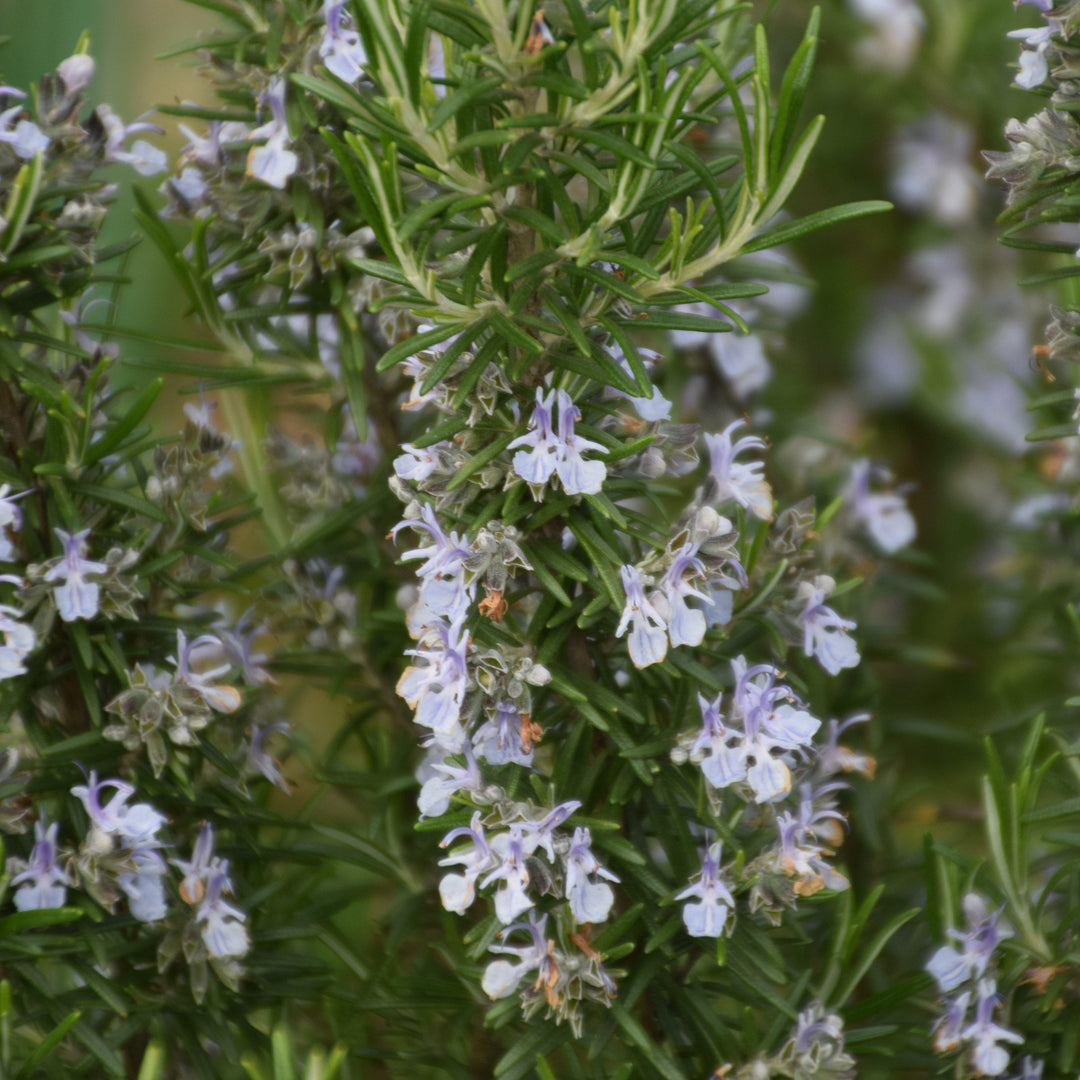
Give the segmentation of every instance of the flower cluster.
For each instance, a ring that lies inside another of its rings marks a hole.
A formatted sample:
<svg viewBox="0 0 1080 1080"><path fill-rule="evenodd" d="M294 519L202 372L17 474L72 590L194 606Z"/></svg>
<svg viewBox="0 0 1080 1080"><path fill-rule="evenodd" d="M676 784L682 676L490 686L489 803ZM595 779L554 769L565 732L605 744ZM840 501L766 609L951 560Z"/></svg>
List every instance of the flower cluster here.
<svg viewBox="0 0 1080 1080"><path fill-rule="evenodd" d="M949 929L948 934L957 944L944 945L936 951L926 964L926 969L934 978L943 996L943 1013L934 1026L934 1048L940 1054L951 1053L962 1047L969 1052L972 1065L977 1075L1000 1076L1009 1065L1010 1055L1003 1043L1023 1043L1023 1036L994 1022L994 1013L1002 1004L992 966L995 951L1001 942L1012 935L1011 929L1000 922L1000 912L992 912L982 897L975 893L969 893L962 899L967 930Z"/></svg>
<svg viewBox="0 0 1080 1080"><path fill-rule="evenodd" d="M806 1009L798 1013L794 1029L777 1054L761 1055L730 1073L734 1080L771 1080L775 1077L787 1077L793 1080L852 1080L857 1075L855 1058L846 1050L843 1020L840 1016L830 1012L819 1002L815 1001Z"/></svg>

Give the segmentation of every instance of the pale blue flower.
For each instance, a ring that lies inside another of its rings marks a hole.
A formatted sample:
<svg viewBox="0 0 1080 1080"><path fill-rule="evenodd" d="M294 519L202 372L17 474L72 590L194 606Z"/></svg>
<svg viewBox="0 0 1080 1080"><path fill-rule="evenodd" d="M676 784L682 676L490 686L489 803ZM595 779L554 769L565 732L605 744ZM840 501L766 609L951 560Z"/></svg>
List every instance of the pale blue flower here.
<svg viewBox="0 0 1080 1080"><path fill-rule="evenodd" d="M0 605L0 635L3 639L0 649L0 681L18 676L26 673L25 660L29 653L33 651L37 643L37 635L32 626L20 621L21 612L17 609L6 605Z"/></svg>
<svg viewBox="0 0 1080 1080"><path fill-rule="evenodd" d="M833 795L847 785L834 780L815 789L808 784L802 785L797 813L783 811L776 816L779 841L777 852L778 867L786 876L799 878L801 895L809 895L823 887L841 891L849 888L849 882L826 862L824 856L831 855L843 837L844 816L835 806Z"/></svg>
<svg viewBox="0 0 1080 1080"><path fill-rule="evenodd" d="M935 1052L942 1054L948 1053L956 1049L960 1044L965 1028L968 1007L972 996L970 991L965 991L953 998L945 1001L945 1011L932 1026L933 1042Z"/></svg>
<svg viewBox="0 0 1080 1080"><path fill-rule="evenodd" d="M472 551L455 531L451 531L448 536L442 529L431 505L423 502L420 506L420 518L407 518L396 525L390 533L394 538L400 530L409 527L428 533L431 543L405 552L401 555L401 561L424 560L415 573L422 578L445 577L457 575Z"/></svg>
<svg viewBox="0 0 1080 1080"><path fill-rule="evenodd" d="M88 53L79 53L68 57L57 66L56 73L68 94L76 94L85 89L95 74L96 66L94 59Z"/></svg>
<svg viewBox="0 0 1080 1080"><path fill-rule="evenodd" d="M34 122L24 119L20 120L12 127L12 123L23 110L22 105L17 105L0 112L0 142L7 143L18 157L28 160L47 150L51 141Z"/></svg>
<svg viewBox="0 0 1080 1080"><path fill-rule="evenodd" d="M64 905L67 893L67 875L56 863L58 822L48 825L43 814L35 824L35 842L26 869L11 879L11 885L17 887L14 897L15 907L20 911L60 908Z"/></svg>
<svg viewBox="0 0 1080 1080"><path fill-rule="evenodd" d="M508 449L527 448L518 450L512 461L514 472L531 486L534 496L539 499L539 488L549 480L555 470L559 444L552 427L553 409L555 391L549 391L546 395L539 386L536 390L536 402L525 434L516 438L508 445Z"/></svg>
<svg viewBox="0 0 1080 1080"><path fill-rule="evenodd" d="M444 757L442 761L432 761L429 766L433 774L422 784L418 799L418 805L421 820L427 817L440 817L448 810L452 796L463 791L477 793L483 788L483 778L470 744L466 741L461 751L466 763L463 767L450 764Z"/></svg>
<svg viewBox="0 0 1080 1080"><path fill-rule="evenodd" d="M167 872L165 862L157 852L149 848L140 847L133 850L130 857L134 865L134 871L117 876L117 884L126 895L130 912L138 920L144 922L155 922L164 918L168 911L163 882Z"/></svg>
<svg viewBox="0 0 1080 1080"><path fill-rule="evenodd" d="M345 24L348 4L343 0L324 0L323 13L326 26L319 50L319 54L328 70L343 81L353 85L363 75L368 58L359 33L353 29L348 29Z"/></svg>
<svg viewBox="0 0 1080 1080"><path fill-rule="evenodd" d="M454 851L439 861L440 866L459 866L463 872L446 874L440 882L439 888L441 901L445 909L463 915L475 897L475 888L478 878L498 864L499 859L488 844L480 819L480 811L475 811L472 817L470 825L456 828L447 833L439 845L444 848L463 837L469 837L472 846Z"/></svg>
<svg viewBox="0 0 1080 1080"><path fill-rule="evenodd" d="M711 601L711 596L690 584L690 579L704 580L706 573L705 565L697 556L699 544L687 543L676 552L669 567L650 596L650 601L666 622L671 647L687 645L696 647L702 643L707 627L705 611L692 608L687 603L688 598L700 599L707 606Z"/></svg>
<svg viewBox="0 0 1080 1080"><path fill-rule="evenodd" d="M214 682L232 668L228 663L200 671L192 669L192 664L201 661L196 653L202 652L204 658L209 655L224 653L224 647L220 638L213 634L201 635L189 643L183 630L178 628L176 654L167 658L176 668L175 681L191 687L202 699L207 706L218 712L229 713L236 711L242 702L242 696L234 686Z"/></svg>
<svg viewBox="0 0 1080 1080"><path fill-rule="evenodd" d="M252 146L247 158L246 175L280 190L284 189L290 177L295 173L299 163L299 156L287 148L291 141L289 133L285 105L285 81L281 78L274 78L262 98L263 103L270 106L272 120L249 133L252 140L265 140L262 145Z"/></svg>
<svg viewBox="0 0 1080 1080"><path fill-rule="evenodd" d="M273 734L287 735L292 729L287 721L276 721L266 725L252 723L250 730L250 740L246 757L245 768L250 773L259 773L273 784L287 793L291 791L289 784L281 772L278 762L265 748L266 741Z"/></svg>
<svg viewBox="0 0 1080 1080"><path fill-rule="evenodd" d="M557 396L559 413L555 469L567 494L599 494L607 474L606 465L600 461L584 459L583 454L590 451L607 454L607 449L600 444L575 434L575 422L581 418L581 413L566 391L560 389Z"/></svg>
<svg viewBox="0 0 1080 1080"><path fill-rule="evenodd" d="M620 879L601 865L591 850L591 834L588 827L577 827L574 832L570 847L565 857L565 893L573 917L580 923L598 923L607 919L614 900L613 890L605 882L589 880L591 874L615 882Z"/></svg>
<svg viewBox="0 0 1080 1080"><path fill-rule="evenodd" d="M246 924L246 913L227 902L223 894L232 892L232 883L228 876L228 862L223 860L210 872L206 886L206 896L197 909L195 920L199 924L204 943L210 956L214 958L241 957L251 948Z"/></svg>
<svg viewBox="0 0 1080 1080"><path fill-rule="evenodd" d="M490 718L473 733L473 743L477 753L492 765L515 764L527 767L532 764L534 753L532 747L525 751L521 736L521 710L513 701L500 701L496 707L494 716Z"/></svg>
<svg viewBox="0 0 1080 1080"><path fill-rule="evenodd" d="M941 946L926 964L926 969L937 981L942 991L948 993L966 981L981 978L985 972L994 951L1000 942L1013 935L1009 927L999 923L1000 911L991 912L981 896L969 892L963 899L962 904L968 926L966 932L950 928L947 935L961 944L959 949L951 945Z"/></svg>
<svg viewBox="0 0 1080 1080"><path fill-rule="evenodd" d="M699 761L707 779L717 788L745 780L757 803L771 802L790 790L791 780L790 768L780 751L802 752L808 749L821 722L805 711L789 687L776 681L779 674L772 665L764 664L748 667L742 656L731 661L735 682L727 725L719 718L720 696L712 704L699 694L703 723L702 731L690 749L692 758Z"/></svg>
<svg viewBox="0 0 1080 1080"><path fill-rule="evenodd" d="M711 702L699 692L698 701L702 719L702 727L689 749L691 760L699 764L704 776L714 788L721 789L744 779L746 774L746 753L743 743L743 733L737 729L725 727L720 712L722 694Z"/></svg>
<svg viewBox="0 0 1080 1080"><path fill-rule="evenodd" d="M458 721L468 679L467 653L468 634L462 622L450 624L440 621L418 643L418 648L405 652L423 662L423 666L409 665L401 675L396 690L416 712L415 720L418 725L431 729L437 743L452 752L460 751L466 736Z"/></svg>
<svg viewBox="0 0 1080 1080"><path fill-rule="evenodd" d="M550 985L559 976L552 953L551 944L546 938L545 927L548 916L545 914L538 919L509 926L499 935L504 939L510 934L518 930L526 930L530 936L529 944L524 946L492 945L489 951L512 955L517 958L516 964L500 959L491 962L485 970L482 980L482 988L494 1000L507 996L515 990L524 976L533 971L538 971L537 985Z"/></svg>
<svg viewBox="0 0 1080 1080"><path fill-rule="evenodd" d="M197 905L195 918L209 954L214 958L236 957L244 955L250 947L246 925L246 913L224 901L224 893L233 893L233 886L228 872L229 862L214 854L214 833L211 823L204 823L196 840L191 861L175 859L170 860L184 875L180 888L181 897L188 904Z"/></svg>
<svg viewBox="0 0 1080 1080"><path fill-rule="evenodd" d="M710 475L716 486L716 500L721 503L733 501L763 520L771 519L773 502L771 489L764 476L764 466L762 462L740 463L735 460L738 455L749 450L760 450L766 447L764 440L757 436L744 436L736 441L732 439L733 432L746 425L744 420L735 420L719 433L706 433L704 437L710 454Z"/></svg>
<svg viewBox="0 0 1080 1080"><path fill-rule="evenodd" d="M555 806L539 820L522 822L522 826L530 838L530 850L543 849L547 855L549 860L554 861L555 855L553 844L555 830L565 823L573 813L582 806L581 800L569 800Z"/></svg>
<svg viewBox="0 0 1080 1080"><path fill-rule="evenodd" d="M266 628L261 625L252 625L252 611L250 609L244 613L233 627L219 625L217 627L224 656L232 666L239 669L245 682L253 687L277 682L264 666L270 659L267 653L255 651L258 638L266 633Z"/></svg>
<svg viewBox="0 0 1080 1080"><path fill-rule="evenodd" d="M526 861L536 848L535 838L526 832L521 823L513 823L508 831L495 835L490 842L490 846L500 862L480 883L483 888L494 882L500 883L495 895L495 909L497 918L505 925L512 923L515 918L531 908L534 902L528 895L526 891L530 879Z"/></svg>
<svg viewBox="0 0 1080 1080"><path fill-rule="evenodd" d="M440 458L431 448L417 448L409 443L403 443L401 449L405 452L394 459L393 466L396 475L403 480L418 484L427 479L440 467Z"/></svg>
<svg viewBox="0 0 1080 1080"><path fill-rule="evenodd" d="M1026 1054L1021 1064L1021 1072L1011 1080L1042 1080L1044 1064L1042 1060L1033 1058Z"/></svg>
<svg viewBox="0 0 1080 1080"><path fill-rule="evenodd" d="M85 785L75 785L70 792L82 802L94 828L105 838L116 838L125 846L133 848L146 848L157 844L156 833L165 824L166 818L148 803L139 803L129 806L127 801L136 791L132 785L117 778L98 781L96 771L91 771ZM114 793L106 806L101 803L102 792L107 788L113 789Z"/></svg>
<svg viewBox="0 0 1080 1080"><path fill-rule="evenodd" d="M973 1062L978 1075L999 1076L1009 1065L1009 1053L999 1042L1023 1043L1023 1036L993 1022L993 1012L999 1002L994 979L984 978L978 981L975 1011L975 1022L965 1029L962 1035L963 1041L973 1041Z"/></svg>
<svg viewBox="0 0 1080 1080"><path fill-rule="evenodd" d="M638 571L633 565L623 565L620 570L626 601L616 632L616 638L622 638L629 626L628 651L634 666L641 669L662 661L666 655L668 644L667 624L659 611L646 597Z"/></svg>
<svg viewBox="0 0 1080 1080"><path fill-rule="evenodd" d="M47 571L43 580L50 582L63 578L63 584L54 587L54 597L61 619L66 622L94 618L99 611L100 589L97 583L86 580L87 575L98 575L106 573L108 569L106 564L83 558L87 539L90 535L89 528L72 534L57 527L54 531L65 547L62 560Z"/></svg>
<svg viewBox="0 0 1080 1080"><path fill-rule="evenodd" d="M1017 86L1024 89L1033 89L1045 82L1049 75L1049 65L1045 54L1051 43L1052 36L1056 31L1056 25L1052 22L1048 25L1032 28L1026 28L1008 32L1007 37L1022 41L1026 48L1021 52L1019 60L1020 71L1014 81Z"/></svg>
<svg viewBox="0 0 1080 1080"><path fill-rule="evenodd" d="M861 659L856 643L848 632L856 627L855 621L842 618L838 613L824 604L824 600L832 591L835 586L833 579L825 575L819 575L812 582L804 581L799 584L798 597L805 603L800 616L804 639L803 646L806 657L814 656L828 673L836 675L843 669L856 667Z"/></svg>
<svg viewBox="0 0 1080 1080"><path fill-rule="evenodd" d="M168 168L168 158L164 152L141 139L133 143L130 150L125 147L128 137L141 132L163 133L162 127L139 119L127 125L108 105L99 105L95 111L95 116L103 128L106 137L105 152L106 160L130 165L142 176L151 176Z"/></svg>
<svg viewBox="0 0 1080 1080"><path fill-rule="evenodd" d="M720 937L725 933L729 919L734 915L735 901L727 885L722 879L719 864L722 849L721 842L717 841L704 849L702 869L697 880L692 882L675 896L675 900L685 900L693 898L695 902L684 904L682 912L684 924L691 935L701 937Z"/></svg>
<svg viewBox="0 0 1080 1080"><path fill-rule="evenodd" d="M916 523L903 496L895 492L872 493L869 488L873 468L865 458L852 464L850 477L845 494L852 520L866 531L882 551L892 554L909 545L915 538L917 530Z"/></svg>
<svg viewBox="0 0 1080 1080"><path fill-rule="evenodd" d="M15 501L29 494L29 490L13 494L8 494L11 490L10 485L3 483L0 487L0 561L10 562L15 560L16 550L8 530L19 530L22 526L22 511Z"/></svg>

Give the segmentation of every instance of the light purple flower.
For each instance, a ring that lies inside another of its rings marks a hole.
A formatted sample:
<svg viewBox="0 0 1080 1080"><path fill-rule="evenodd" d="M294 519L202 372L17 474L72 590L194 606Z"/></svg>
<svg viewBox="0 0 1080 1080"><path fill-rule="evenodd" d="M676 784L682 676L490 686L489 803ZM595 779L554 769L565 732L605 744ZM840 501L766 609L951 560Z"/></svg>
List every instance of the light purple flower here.
<svg viewBox="0 0 1080 1080"><path fill-rule="evenodd" d="M791 774L783 753L806 751L821 722L804 710L789 687L776 681L779 674L772 665L765 664L748 667L743 656L731 661L735 682L727 725L720 717L720 696L712 703L699 694L703 728L691 748L691 759L700 761L704 775L714 787L720 788L742 781L747 783L756 802L763 804L775 800L790 790Z"/></svg>
<svg viewBox="0 0 1080 1080"><path fill-rule="evenodd" d="M80 799L89 815L92 827L105 839L117 838L125 847L145 848L157 845L156 833L165 824L166 818L148 803L139 803L129 806L127 801L136 791L132 785L117 778L98 781L96 771L91 771L85 785L76 785L71 790L72 795ZM107 788L113 789L114 793L106 806L101 803L102 792Z"/></svg>
<svg viewBox="0 0 1080 1080"><path fill-rule="evenodd" d="M583 454L589 451L607 454L607 449L600 444L583 438L575 434L575 422L581 418L581 413L565 390L560 389L557 396L559 412L555 470L561 481L565 492L572 495L589 494L599 494L607 474L606 465L600 461L584 459Z"/></svg>
<svg viewBox="0 0 1080 1080"><path fill-rule="evenodd" d="M105 154L106 160L130 165L142 176L151 176L168 168L168 158L164 152L142 139L136 141L128 150L125 145L128 138L134 134L144 132L163 134L163 129L157 125L140 120L127 124L107 105L99 105L95 111L95 116L102 126L106 137Z"/></svg>
<svg viewBox="0 0 1080 1080"><path fill-rule="evenodd" d="M1043 1060L1033 1058L1026 1054L1021 1064L1021 1072L1012 1080L1042 1080L1044 1064Z"/></svg>
<svg viewBox="0 0 1080 1080"><path fill-rule="evenodd" d="M402 528L410 527L428 533L430 544L406 551L401 556L401 561L424 560L415 572L420 578L449 577L456 575L461 571L464 560L470 556L471 550L456 532L444 533L430 504L424 502L420 507L420 518L407 518L397 524L390 533L394 538Z"/></svg>
<svg viewBox="0 0 1080 1080"><path fill-rule="evenodd" d="M1023 1043L1023 1036L993 1022L993 1012L999 1002L994 979L984 978L978 982L974 1022L961 1033L963 1040L973 1042L973 1062L978 1075L998 1076L1008 1067L1009 1053L999 1042Z"/></svg>
<svg viewBox="0 0 1080 1080"><path fill-rule="evenodd" d="M507 996L514 991L524 976L533 971L538 971L537 985L547 985L558 973L545 932L545 927L548 916L544 914L538 921L530 921L509 926L500 934L503 939L516 930L527 930L532 941L525 946L492 945L490 951L512 955L517 958L516 964L500 959L491 962L485 970L482 980L482 988L494 1000Z"/></svg>
<svg viewBox="0 0 1080 1080"><path fill-rule="evenodd" d="M440 817L448 810L452 796L462 791L477 793L483 788L483 778L470 744L466 741L461 751L465 759L464 767L452 765L444 758L441 762L435 761L430 764L432 775L422 784L418 799L418 805L421 820L427 817Z"/></svg>
<svg viewBox="0 0 1080 1080"><path fill-rule="evenodd" d="M35 824L35 842L26 869L11 879L12 886L18 886L14 896L15 907L20 911L60 908L64 905L67 893L67 875L56 863L58 823L46 824L46 819L43 815Z"/></svg>
<svg viewBox="0 0 1080 1080"><path fill-rule="evenodd" d="M258 773L285 792L290 793L290 787L280 770L278 762L265 748L266 741L273 734L288 734L291 729L287 721L276 721L267 725L252 723L250 730L250 738L245 765L247 773Z"/></svg>
<svg viewBox="0 0 1080 1080"><path fill-rule="evenodd" d="M931 1030L933 1035L933 1044L936 1053L943 1054L951 1052L959 1046L964 1033L968 1007L972 995L968 990L945 1002L946 1007L943 1015L936 1020Z"/></svg>
<svg viewBox="0 0 1080 1080"><path fill-rule="evenodd" d="M97 583L86 580L87 575L98 575L106 573L108 569L107 564L85 559L84 555L87 539L90 535L90 529L71 534L57 527L54 531L65 547L62 561L47 570L43 580L51 582L63 577L64 583L54 587L54 597L61 619L66 622L95 618L99 609L100 589Z"/></svg>
<svg viewBox="0 0 1080 1080"><path fill-rule="evenodd" d="M475 897L475 886L478 878L498 864L499 859L487 842L480 819L480 811L475 811L469 826L452 829L441 841L440 846L446 848L459 838L468 837L471 841L471 847L457 850L440 860L438 865L461 867L463 872L446 874L441 880L439 888L441 901L445 909L463 915Z"/></svg>
<svg viewBox="0 0 1080 1080"><path fill-rule="evenodd" d="M95 61L89 54L79 53L68 57L58 65L56 72L68 94L75 94L85 89L93 77L96 69Z"/></svg>
<svg viewBox="0 0 1080 1080"><path fill-rule="evenodd" d="M556 391L549 391L546 395L539 386L536 390L536 402L525 434L516 438L508 445L508 449L529 448L520 450L514 455L512 464L515 472L531 486L534 496L540 499L539 488L549 480L555 470L559 444L552 427L553 407Z"/></svg>
<svg viewBox="0 0 1080 1080"><path fill-rule="evenodd" d="M405 452L396 458L393 463L394 472L399 478L414 483L420 483L428 478L439 468L440 462L438 455L430 448L424 448L418 449L410 443L403 443L401 448Z"/></svg>
<svg viewBox="0 0 1080 1080"><path fill-rule="evenodd" d="M211 709L224 713L234 712L242 702L242 696L234 686L213 682L231 669L230 663L200 671L194 670L191 666L209 655L224 653L224 645L220 638L213 634L202 635L189 643L183 630L178 628L176 654L167 658L176 668L175 681L191 687ZM197 656L202 651L202 657Z"/></svg>
<svg viewBox="0 0 1080 1080"><path fill-rule="evenodd" d="M620 879L601 865L591 850L591 834L588 827L577 827L574 832L570 847L565 857L565 893L573 917L580 923L598 923L607 919L614 900L614 894L610 886L601 881L589 881L591 874L617 883Z"/></svg>
<svg viewBox="0 0 1080 1080"><path fill-rule="evenodd" d="M194 845L192 859L188 861L177 859L170 860L184 875L180 889L181 896L187 904L197 905L195 918L210 956L215 958L236 957L244 955L250 947L246 925L246 913L226 902L223 895L234 891L228 872L229 862L214 854L214 833L211 823L204 823Z"/></svg>
<svg viewBox="0 0 1080 1080"><path fill-rule="evenodd" d="M550 811L537 821L527 821L522 823L522 827L530 837L530 850L543 849L550 860L554 863L555 853L553 844L555 830L565 823L573 813L581 807L582 803L578 800L569 800L553 807Z"/></svg>
<svg viewBox="0 0 1080 1080"><path fill-rule="evenodd" d="M711 601L711 596L690 584L690 579L704 579L706 575L705 566L697 556L698 544L687 543L676 552L669 567L649 599L666 623L671 647L687 645L696 647L701 644L708 626L704 610L692 609L686 600L691 597L701 600L707 607Z"/></svg>
<svg viewBox="0 0 1080 1080"><path fill-rule="evenodd" d="M710 454L710 474L717 487L717 498L720 503L733 501L763 520L769 520L772 515L772 491L764 476L764 466L762 462L742 463L734 461L738 455L749 450L766 449L765 441L757 436L745 436L733 442L732 434L745 424L745 420L735 420L719 433L706 433L704 437Z"/></svg>
<svg viewBox="0 0 1080 1080"><path fill-rule="evenodd" d="M187 165L181 171L179 175L167 178L159 189L162 194L167 195L171 191L184 203L193 208L201 204L209 189L203 175L195 165Z"/></svg>
<svg viewBox="0 0 1080 1080"><path fill-rule="evenodd" d="M261 625L252 626L251 609L244 613L233 627L218 625L217 627L224 656L232 666L239 669L245 682L253 686L271 684L277 682L264 666L271 658L265 653L255 651L257 639L266 633L266 628Z"/></svg>
<svg viewBox="0 0 1080 1080"><path fill-rule="evenodd" d="M812 582L804 581L799 584L798 598L805 602L800 617L803 633L803 646L806 657L814 656L828 673L835 675L845 668L853 668L859 664L860 656L856 643L847 633L857 625L853 621L845 619L824 603L825 598L832 592L835 586L833 579L825 575L819 575Z"/></svg>
<svg viewBox="0 0 1080 1080"><path fill-rule="evenodd" d="M345 23L348 4L342 0L324 0L323 12L326 26L319 50L319 54L328 70L343 81L353 85L363 74L368 58L360 36L356 30L347 28Z"/></svg>
<svg viewBox="0 0 1080 1080"><path fill-rule="evenodd" d="M206 896L196 911L196 921L200 926L204 943L210 956L214 958L241 957L249 951L250 942L246 925L246 913L226 901L223 894L232 892L232 883L228 876L228 861L223 861L210 873L206 888Z"/></svg>
<svg viewBox="0 0 1080 1080"><path fill-rule="evenodd" d="M291 176L295 173L299 163L299 157L287 148L291 141L289 133L285 105L285 81L281 78L274 78L261 99L271 108L272 120L249 133L252 140L265 140L262 145L251 147L247 158L246 175L282 191Z"/></svg>
<svg viewBox="0 0 1080 1080"><path fill-rule="evenodd" d="M117 884L126 895L130 912L140 922L155 922L164 918L168 911L164 888L164 880L167 870L164 860L155 850L141 847L133 850L130 857L134 865L133 872L118 875Z"/></svg>
<svg viewBox="0 0 1080 1080"><path fill-rule="evenodd" d="M950 929L947 935L960 943L960 949L946 945L937 950L926 965L926 970L935 978L943 992L949 993L968 980L981 978L986 970L994 950L1001 941L1013 935L1011 929L1005 925L999 925L1000 911L991 912L982 897L975 893L967 893L963 899L962 904L968 926L966 931Z"/></svg>
<svg viewBox="0 0 1080 1080"><path fill-rule="evenodd" d="M0 112L0 141L9 145L18 157L28 160L48 149L51 141L34 122L25 119L19 120L12 129L12 123L23 110L21 105L17 105Z"/></svg>
<svg viewBox="0 0 1080 1080"><path fill-rule="evenodd" d="M695 902L684 904L682 914L687 931L693 936L704 937L719 937L724 934L729 920L734 914L735 900L721 876L719 864L722 847L719 841L706 847L703 856L703 865L697 881L692 882L674 897L676 901L694 898Z"/></svg>
<svg viewBox="0 0 1080 1080"><path fill-rule="evenodd" d="M628 641L629 655L635 667L641 669L662 661L666 655L668 644L667 626L662 615L652 603L646 599L638 570L632 565L623 565L620 570L626 601L616 632L616 637L621 638L632 624Z"/></svg>
<svg viewBox="0 0 1080 1080"><path fill-rule="evenodd" d="M872 468L865 458L853 464L845 497L848 502L852 520L866 530L877 545L888 554L892 554L911 543L916 537L916 523L903 496L894 492L872 493L870 487Z"/></svg>
<svg viewBox="0 0 1080 1080"><path fill-rule="evenodd" d="M490 842L491 849L499 859L499 865L481 881L482 888L496 881L500 883L495 895L495 909L497 918L505 925L513 922L515 918L531 908L534 902L526 892L530 880L526 860L536 848L535 837L527 833L520 822L511 825L508 831L495 835Z"/></svg>
<svg viewBox="0 0 1080 1080"><path fill-rule="evenodd" d="M527 767L532 764L534 753L532 748L525 750L521 736L521 710L513 701L502 701L496 706L495 714L475 731L472 737L476 752L490 764L499 765L511 763Z"/></svg>
<svg viewBox="0 0 1080 1080"><path fill-rule="evenodd" d="M26 673L25 658L37 645L37 636L33 627L20 621L21 612L17 609L6 605L0 605L0 634L3 638L3 644L0 644L0 681Z"/></svg>
<svg viewBox="0 0 1080 1080"><path fill-rule="evenodd" d="M829 855L842 837L843 814L835 808L833 797L835 792L845 787L842 782L834 781L814 789L808 784L802 785L799 806L795 814L785 811L777 815L779 842L777 857L779 869L788 876L799 878L805 885L806 895L823 887L839 891L847 889L850 883L824 860L824 856Z"/></svg>
<svg viewBox="0 0 1080 1080"><path fill-rule="evenodd" d="M0 487L0 561L10 562L15 560L16 550L8 531L22 529L22 511L15 501L29 494L29 490L14 494L10 494L10 485L3 483Z"/></svg>
<svg viewBox="0 0 1080 1080"><path fill-rule="evenodd" d="M1052 36L1056 31L1056 26L1052 21L1050 24L1033 28L1026 28L1008 32L1007 37L1022 41L1025 47L1019 58L1020 71L1014 82L1018 87L1029 90L1043 84L1049 75L1049 65L1045 54L1051 43Z"/></svg>
<svg viewBox="0 0 1080 1080"><path fill-rule="evenodd" d="M440 621L419 641L417 649L407 650L406 654L423 661L423 666L409 665L401 675L396 690L416 712L415 723L431 729L437 743L453 753L462 748L465 735L459 724L460 709L464 699L468 676L467 658L468 634L462 622L450 624Z"/></svg>

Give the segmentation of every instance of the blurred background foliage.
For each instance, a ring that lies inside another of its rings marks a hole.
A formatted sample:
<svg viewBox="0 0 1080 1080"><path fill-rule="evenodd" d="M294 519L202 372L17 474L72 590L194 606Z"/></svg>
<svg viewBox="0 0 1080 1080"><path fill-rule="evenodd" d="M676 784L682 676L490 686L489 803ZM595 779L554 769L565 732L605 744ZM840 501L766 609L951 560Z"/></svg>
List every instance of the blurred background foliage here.
<svg viewBox="0 0 1080 1080"><path fill-rule="evenodd" d="M1002 193L981 179L980 149L1001 147L1005 119L1031 112L1030 97L1010 88L1008 67L1018 52L1006 31L1035 22L1033 12L1001 0L924 0L911 41L866 16L876 5L830 0L824 4L821 47L806 112L826 114L826 129L790 208L794 216L856 199L893 198L897 211L815 234L794 248L798 263L815 284L813 298L769 356L778 374L753 407L772 416L777 456L794 475L839 442L888 465L910 491L921 534L913 550L890 562L859 592L859 626L874 628L863 644L874 676L852 680L831 704L835 716L868 707L875 715L870 741L879 762L878 782L857 788L852 840L844 852L856 881L879 880L889 885L882 918L920 900L922 835L979 853L982 833L979 797L983 734L1004 733L1004 752L1042 707L1060 716L1060 703L1075 690L1074 635L1054 584L1065 577L1077 543L1066 523L1055 539L1062 559L1046 559L1038 531L1018 529L1017 507L1047 494L1063 455L1053 443L1024 444L1026 398L1047 389L1050 376L1034 359L1049 296L1023 294L1014 283L1031 265L995 240ZM174 0L0 0L0 32L13 40L0 51L2 81L23 86L50 70L88 29L98 64L95 94L130 119L160 104L211 101L212 89L185 60L153 57L215 25L212 12ZM341 939L318 947L336 950L361 987L382 968L408 963L426 989L428 1007L462 1004L463 993L453 971L458 934L434 901L434 840L421 834L412 852L398 853L413 892L392 912L376 890L341 910ZM304 767L286 768L299 788L276 802L350 829L357 815L412 815L412 741L408 733L371 727L350 743L330 746L338 777L361 764L382 778L377 791L314 786ZM453 1014L436 1038L409 997L363 1003L363 994L341 993L338 1021L349 1027L352 1046L380 1044L388 1026L414 1037L413 1064L468 1060L484 1075L485 1054L469 1045L480 1003ZM177 302L176 284L157 252L145 243L131 257L119 324L160 333L195 333ZM315 764L347 707L306 688L297 672L289 711L308 744L299 756ZM809 6L799 0L761 4L773 50L786 60L801 35ZM916 969L928 948L925 928L916 923L896 938L894 970ZM426 905L431 952L401 941L396 928L416 924L409 905ZM108 220L119 235L135 231L129 205L120 204ZM378 879L368 869L338 881L342 893ZM162 429L177 427L178 399L165 393ZM171 158L183 144L172 118L162 117ZM902 177L910 162L918 161L924 189ZM329 1044L339 1032L327 1029L313 1033ZM301 411L282 422L303 430ZM254 550L262 541L253 529L247 542Z"/></svg>

